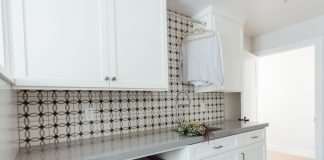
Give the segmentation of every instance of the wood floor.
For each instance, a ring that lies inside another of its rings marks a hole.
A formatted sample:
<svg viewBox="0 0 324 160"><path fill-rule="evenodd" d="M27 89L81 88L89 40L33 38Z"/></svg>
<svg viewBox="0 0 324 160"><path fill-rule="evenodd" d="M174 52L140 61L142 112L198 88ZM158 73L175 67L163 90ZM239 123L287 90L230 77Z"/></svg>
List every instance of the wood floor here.
<svg viewBox="0 0 324 160"><path fill-rule="evenodd" d="M290 155L278 152L270 151L268 151L267 154L268 158L267 156L267 160L314 160L312 159L301 157Z"/></svg>

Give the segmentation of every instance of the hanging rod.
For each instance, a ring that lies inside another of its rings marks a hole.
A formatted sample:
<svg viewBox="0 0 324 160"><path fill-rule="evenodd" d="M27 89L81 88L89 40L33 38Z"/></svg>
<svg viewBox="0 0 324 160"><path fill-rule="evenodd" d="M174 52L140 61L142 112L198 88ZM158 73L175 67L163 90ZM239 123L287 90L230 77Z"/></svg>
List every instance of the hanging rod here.
<svg viewBox="0 0 324 160"><path fill-rule="evenodd" d="M206 26L206 22L197 20L184 16L181 17L184 18L193 22L194 23L199 24L205 26ZM171 11L167 11L169 12L167 13L175 16L179 16L179 14L177 14Z"/></svg>

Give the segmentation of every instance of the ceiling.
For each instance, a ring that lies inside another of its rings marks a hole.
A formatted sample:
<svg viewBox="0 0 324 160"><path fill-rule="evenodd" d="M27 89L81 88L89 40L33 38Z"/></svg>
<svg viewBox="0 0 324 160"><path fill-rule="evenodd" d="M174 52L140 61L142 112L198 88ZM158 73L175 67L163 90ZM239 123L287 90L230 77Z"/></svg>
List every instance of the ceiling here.
<svg viewBox="0 0 324 160"><path fill-rule="evenodd" d="M313 18L324 14L324 0L293 0L288 3L282 3L282 0L167 0L168 9L190 16L192 16L210 5L214 5L217 10L224 14L229 14L238 16L238 18L245 20L245 34L249 37L254 37L259 35L265 33L287 26Z"/></svg>

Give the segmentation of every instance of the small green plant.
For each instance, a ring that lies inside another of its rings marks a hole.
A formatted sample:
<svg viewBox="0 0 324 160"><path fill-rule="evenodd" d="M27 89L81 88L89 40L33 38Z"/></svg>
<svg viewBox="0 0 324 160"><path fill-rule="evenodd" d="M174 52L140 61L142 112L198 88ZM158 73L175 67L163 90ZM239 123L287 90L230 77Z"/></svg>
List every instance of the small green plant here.
<svg viewBox="0 0 324 160"><path fill-rule="evenodd" d="M180 135L191 136L196 136L203 135L205 133L206 129L203 124L204 123L202 123L198 121L190 121L192 122L186 121L181 121L183 122L179 122L178 129L178 133L182 134Z"/></svg>
<svg viewBox="0 0 324 160"><path fill-rule="evenodd" d="M213 135L208 126L201 122L197 121L182 121L180 122L179 122L177 131L182 135L187 136L203 136L205 140L209 141L210 137Z"/></svg>

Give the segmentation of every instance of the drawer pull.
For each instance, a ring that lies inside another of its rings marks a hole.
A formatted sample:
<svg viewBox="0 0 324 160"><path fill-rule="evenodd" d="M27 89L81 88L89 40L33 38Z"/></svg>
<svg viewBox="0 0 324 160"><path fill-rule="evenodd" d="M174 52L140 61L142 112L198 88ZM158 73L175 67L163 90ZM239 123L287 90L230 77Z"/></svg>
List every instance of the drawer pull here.
<svg viewBox="0 0 324 160"><path fill-rule="evenodd" d="M221 146L213 147L213 149L219 149L224 147L220 145Z"/></svg>
<svg viewBox="0 0 324 160"><path fill-rule="evenodd" d="M259 137L257 136L254 136L250 138L255 139Z"/></svg>

